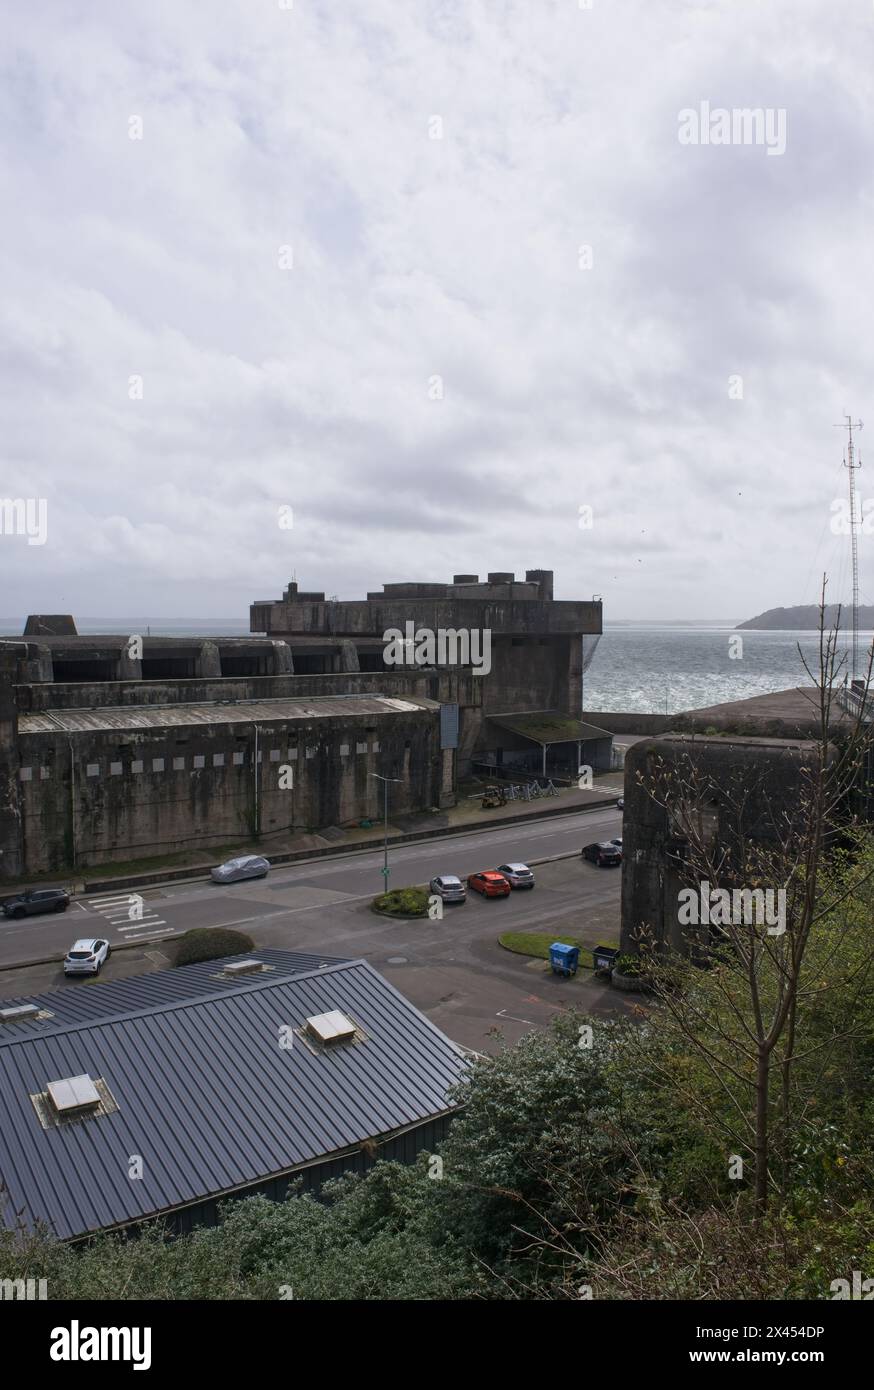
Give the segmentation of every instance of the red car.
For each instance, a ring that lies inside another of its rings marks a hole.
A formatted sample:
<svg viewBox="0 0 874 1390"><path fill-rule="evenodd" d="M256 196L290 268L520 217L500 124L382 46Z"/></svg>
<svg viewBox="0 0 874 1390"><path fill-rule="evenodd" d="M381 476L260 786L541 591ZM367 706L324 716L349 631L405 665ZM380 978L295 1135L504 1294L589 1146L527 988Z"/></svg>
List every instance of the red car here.
<svg viewBox="0 0 874 1390"><path fill-rule="evenodd" d="M494 870L490 870L471 875L467 880L469 889L476 891L487 897L508 897L511 891L511 886L503 875Z"/></svg>

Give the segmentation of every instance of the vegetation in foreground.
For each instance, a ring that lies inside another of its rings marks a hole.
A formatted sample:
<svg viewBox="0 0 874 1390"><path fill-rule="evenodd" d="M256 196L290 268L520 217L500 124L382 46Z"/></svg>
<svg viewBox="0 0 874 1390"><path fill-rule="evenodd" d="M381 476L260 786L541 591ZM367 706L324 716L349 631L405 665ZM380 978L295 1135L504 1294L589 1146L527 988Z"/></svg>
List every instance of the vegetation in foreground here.
<svg viewBox="0 0 874 1390"><path fill-rule="evenodd" d="M793 1083L799 1099L769 1175L771 1199L764 1217L757 1209L753 1166L738 1134L737 1104L755 1102L754 1068L725 1091L716 1065L679 1038L667 1009L650 1000L634 1022L562 1016L550 1032L531 1034L493 1059L477 1059L462 1090L463 1104L438 1155L421 1155L415 1166L380 1163L364 1178L346 1177L325 1187L322 1202L304 1193L277 1204L255 1197L227 1202L220 1226L171 1239L155 1224L133 1239L107 1235L77 1246L61 1245L47 1235L10 1232L0 1236L0 1278L47 1278L49 1298L268 1299L370 1300L491 1299L627 1299L829 1299L833 1280L874 1275L874 1105L869 1094L874 1052L874 990L865 964L874 898L874 846L867 842L858 865L863 882L817 930L840 934L841 950L832 956L829 991L810 989ZM683 984L701 1015L717 1024L726 1006L717 971L688 968Z"/></svg>

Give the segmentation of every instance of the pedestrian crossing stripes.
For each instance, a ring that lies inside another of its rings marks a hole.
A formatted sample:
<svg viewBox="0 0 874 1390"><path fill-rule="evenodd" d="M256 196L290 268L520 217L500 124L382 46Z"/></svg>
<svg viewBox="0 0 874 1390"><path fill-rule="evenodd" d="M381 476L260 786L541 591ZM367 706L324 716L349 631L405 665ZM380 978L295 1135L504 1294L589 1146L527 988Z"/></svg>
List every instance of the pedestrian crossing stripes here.
<svg viewBox="0 0 874 1390"><path fill-rule="evenodd" d="M152 936L174 934L175 929L168 927L165 919L160 917L158 911L139 894L135 891L86 899L89 909L97 913L118 932L122 939L131 941Z"/></svg>

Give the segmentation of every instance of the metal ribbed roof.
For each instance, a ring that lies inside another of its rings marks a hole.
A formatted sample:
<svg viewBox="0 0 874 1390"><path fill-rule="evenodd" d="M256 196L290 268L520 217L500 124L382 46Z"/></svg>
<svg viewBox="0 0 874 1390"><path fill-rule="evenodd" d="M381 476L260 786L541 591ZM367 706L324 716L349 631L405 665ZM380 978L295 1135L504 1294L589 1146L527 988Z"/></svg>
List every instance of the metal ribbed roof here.
<svg viewBox="0 0 874 1390"><path fill-rule="evenodd" d="M19 734L151 729L173 726L213 726L223 724L303 721L332 717L377 716L398 713L406 714L437 710L439 703L426 698L348 695L174 705L166 704L69 709L63 709L20 715L18 725Z"/></svg>
<svg viewBox="0 0 874 1390"><path fill-rule="evenodd" d="M258 949L244 954L178 968L173 968L104 983L84 978L67 984L62 988L33 995L0 999L0 1009L33 1003L49 1016L15 1023L0 1023L0 1048L12 1038L41 1035L60 1027L105 1018L116 1017L148 1007L215 993L220 984L215 978L230 961L256 959L272 967L271 976L300 974L343 962L345 958L267 949Z"/></svg>
<svg viewBox="0 0 874 1390"><path fill-rule="evenodd" d="M257 1183L448 1111L448 1091L466 1067L461 1051L363 959L292 977L271 975L216 987L216 993L11 1039L0 1048L0 1177L5 1187L4 1221L11 1228L21 1218L29 1228L41 1220L61 1239L125 1224ZM84 1074L104 1082L118 1110L43 1128L30 1097L55 1079ZM315 1051L295 1035L290 1050L277 1045L282 1026L301 1027L307 1017L337 1009L350 1016L365 1039ZM128 1175L131 1155L142 1156L145 1176L133 1181Z"/></svg>

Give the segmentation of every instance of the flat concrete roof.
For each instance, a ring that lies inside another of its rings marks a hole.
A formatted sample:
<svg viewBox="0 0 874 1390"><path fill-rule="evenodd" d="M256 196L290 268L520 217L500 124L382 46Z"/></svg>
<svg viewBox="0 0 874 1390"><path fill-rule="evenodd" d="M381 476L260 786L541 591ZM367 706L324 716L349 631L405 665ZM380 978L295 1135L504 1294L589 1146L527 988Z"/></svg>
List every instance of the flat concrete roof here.
<svg viewBox="0 0 874 1390"><path fill-rule="evenodd" d="M401 698L371 694L364 696L331 696L193 704L107 707L48 711L20 716L18 726L19 734L94 732L110 730L143 730L170 727L245 723L304 722L320 718L376 717L437 711L440 703L424 698Z"/></svg>
<svg viewBox="0 0 874 1390"><path fill-rule="evenodd" d="M699 718L710 715L726 719L750 719L794 721L801 722L819 719L819 692L817 687L796 687L749 698L683 711L684 715L694 715ZM831 721L846 719L845 711L837 704L836 692L832 702Z"/></svg>
<svg viewBox="0 0 874 1390"><path fill-rule="evenodd" d="M485 716L489 722L539 744L547 746L566 742L578 742L596 739L609 739L613 736L606 730L555 711L542 711L515 714L495 715L490 713Z"/></svg>

